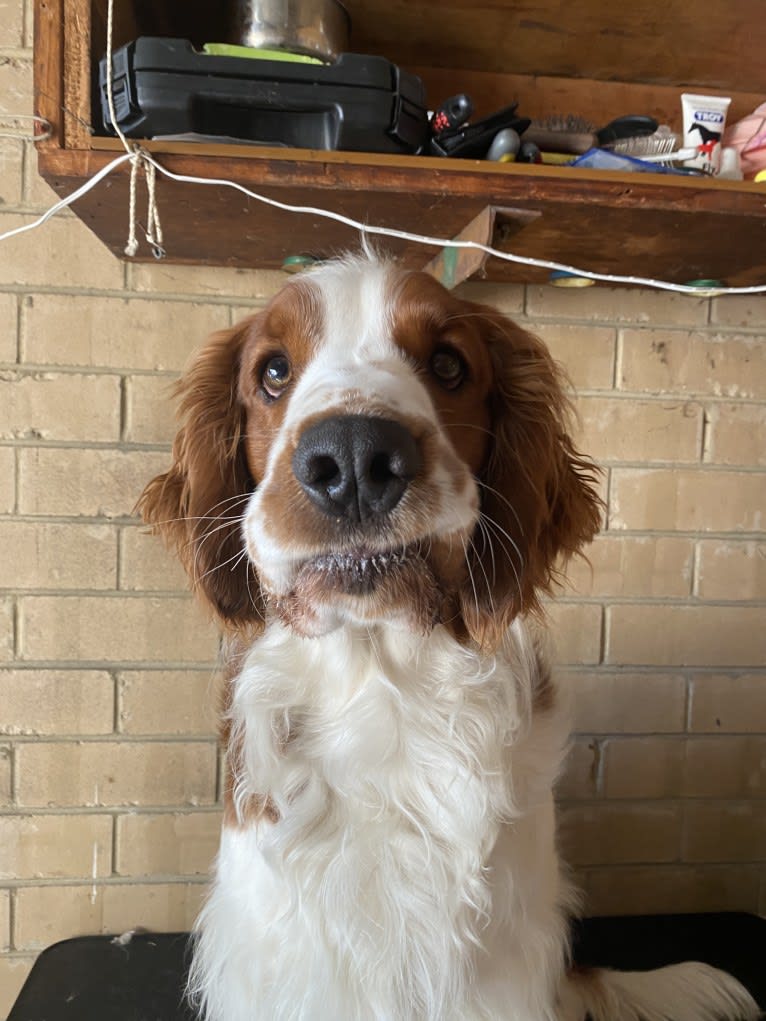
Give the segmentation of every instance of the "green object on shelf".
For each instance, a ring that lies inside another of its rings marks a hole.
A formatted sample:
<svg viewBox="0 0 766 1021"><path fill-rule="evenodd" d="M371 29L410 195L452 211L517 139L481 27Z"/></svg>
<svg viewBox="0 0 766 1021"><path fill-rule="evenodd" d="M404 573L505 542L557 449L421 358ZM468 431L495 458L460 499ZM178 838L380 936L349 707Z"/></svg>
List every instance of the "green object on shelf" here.
<svg viewBox="0 0 766 1021"><path fill-rule="evenodd" d="M284 50L272 49L263 49L233 44L217 43L205 43L202 49L204 53L213 56L226 56L255 59L273 60L320 65L325 64L321 59Z"/></svg>
<svg viewBox="0 0 766 1021"><path fill-rule="evenodd" d="M304 254L302 255L295 255L289 256L284 259L281 267L284 272L291 273L297 273L309 268L322 260L312 255Z"/></svg>

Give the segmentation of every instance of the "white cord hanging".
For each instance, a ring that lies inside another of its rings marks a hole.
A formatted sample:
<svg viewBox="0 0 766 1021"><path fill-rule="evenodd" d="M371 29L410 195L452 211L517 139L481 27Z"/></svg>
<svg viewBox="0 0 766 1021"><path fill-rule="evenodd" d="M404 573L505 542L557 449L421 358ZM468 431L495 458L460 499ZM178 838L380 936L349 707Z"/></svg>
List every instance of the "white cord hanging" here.
<svg viewBox="0 0 766 1021"><path fill-rule="evenodd" d="M108 0L107 15L107 51L106 56L108 72L106 78L107 101L111 123L113 128L131 159L131 168L129 198L129 235L124 251L127 256L134 257L138 251L136 204L138 173L143 170L146 182L148 199L147 224L144 233L155 257L159 259L164 258L163 235L156 199L156 166L147 160L145 150L135 144L131 146L119 125L114 102L113 87L113 18L114 0Z"/></svg>

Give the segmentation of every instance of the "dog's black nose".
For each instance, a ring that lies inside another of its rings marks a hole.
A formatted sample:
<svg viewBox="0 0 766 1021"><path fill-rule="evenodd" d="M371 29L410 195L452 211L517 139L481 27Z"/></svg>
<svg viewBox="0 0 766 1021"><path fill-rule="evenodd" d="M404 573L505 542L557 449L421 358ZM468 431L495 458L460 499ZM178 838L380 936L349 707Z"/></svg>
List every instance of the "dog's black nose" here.
<svg viewBox="0 0 766 1021"><path fill-rule="evenodd" d="M394 421L363 416L340 416L326 419L307 429L301 437L294 454L292 463L294 474L307 495L317 507L330 516L360 523L382 517L395 507L421 466L421 457L416 441L406 427Z"/></svg>

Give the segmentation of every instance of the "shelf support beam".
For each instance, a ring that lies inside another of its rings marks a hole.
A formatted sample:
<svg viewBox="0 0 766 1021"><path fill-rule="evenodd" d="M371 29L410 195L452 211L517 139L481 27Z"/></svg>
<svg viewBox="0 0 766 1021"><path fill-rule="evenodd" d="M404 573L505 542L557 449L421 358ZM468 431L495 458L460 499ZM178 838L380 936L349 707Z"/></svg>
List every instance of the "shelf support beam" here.
<svg viewBox="0 0 766 1021"><path fill-rule="evenodd" d="M501 234L503 242L542 214L538 211L488 205L452 240L467 241L494 247L496 232ZM452 247L446 247L424 266L424 271L432 275L448 289L452 289L471 277L484 274L484 268L489 255L481 249Z"/></svg>

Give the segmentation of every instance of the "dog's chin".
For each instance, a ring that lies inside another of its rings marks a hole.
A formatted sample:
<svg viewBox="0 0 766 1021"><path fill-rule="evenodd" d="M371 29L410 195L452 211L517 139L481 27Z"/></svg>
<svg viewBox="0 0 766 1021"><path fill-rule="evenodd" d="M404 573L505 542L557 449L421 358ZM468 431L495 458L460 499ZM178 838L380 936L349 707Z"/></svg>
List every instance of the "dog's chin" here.
<svg viewBox="0 0 766 1021"><path fill-rule="evenodd" d="M384 622L425 633L438 621L443 600L442 588L431 566L415 546L379 551L364 549L322 553L303 562L298 568L289 591L274 598L273 602L282 621L304 636L318 636L348 624L370 627Z"/></svg>

